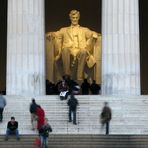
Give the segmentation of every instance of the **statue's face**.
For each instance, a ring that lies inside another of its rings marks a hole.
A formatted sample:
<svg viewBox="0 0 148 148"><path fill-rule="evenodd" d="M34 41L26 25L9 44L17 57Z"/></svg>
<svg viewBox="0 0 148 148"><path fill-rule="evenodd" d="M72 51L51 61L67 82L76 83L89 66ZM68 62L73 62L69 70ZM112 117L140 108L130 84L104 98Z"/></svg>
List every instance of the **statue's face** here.
<svg viewBox="0 0 148 148"><path fill-rule="evenodd" d="M79 22L79 18L80 18L78 14L74 14L76 15L72 15L70 18L71 22L71 24L75 26L76 24L77 26Z"/></svg>

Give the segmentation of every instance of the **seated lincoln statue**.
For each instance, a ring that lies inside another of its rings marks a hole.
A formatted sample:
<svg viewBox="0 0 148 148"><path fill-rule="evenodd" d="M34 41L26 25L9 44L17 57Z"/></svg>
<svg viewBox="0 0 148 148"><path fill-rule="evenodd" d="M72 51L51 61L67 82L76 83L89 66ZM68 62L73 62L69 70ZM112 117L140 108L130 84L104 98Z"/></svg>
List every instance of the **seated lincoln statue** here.
<svg viewBox="0 0 148 148"><path fill-rule="evenodd" d="M101 36L100 34L85 27L80 26L79 23L80 16L80 12L76 10L71 10L69 14L71 25L68 27L64 27L59 30L55 32L50 32L46 33L46 71L47 79L54 82L64 75L69 75L75 80L81 81L85 78L92 79L96 80L97 83L100 83L100 77L101 49Z"/></svg>

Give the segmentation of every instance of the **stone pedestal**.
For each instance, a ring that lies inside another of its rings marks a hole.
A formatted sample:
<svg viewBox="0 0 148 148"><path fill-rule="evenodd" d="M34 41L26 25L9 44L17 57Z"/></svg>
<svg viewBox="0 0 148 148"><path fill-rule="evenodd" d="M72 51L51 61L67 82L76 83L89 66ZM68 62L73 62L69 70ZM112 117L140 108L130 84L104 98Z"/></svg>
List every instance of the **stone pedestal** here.
<svg viewBox="0 0 148 148"><path fill-rule="evenodd" d="M45 43L44 35L45 37L44 26L44 0L8 0L8 21L7 48L7 85L6 92L7 90L7 95L44 95L45 93L45 54L44 50L45 46L44 41Z"/></svg>
<svg viewBox="0 0 148 148"><path fill-rule="evenodd" d="M107 95L119 95L140 95L140 64L139 43L139 19L138 4L138 0L102 0L102 94Z"/></svg>

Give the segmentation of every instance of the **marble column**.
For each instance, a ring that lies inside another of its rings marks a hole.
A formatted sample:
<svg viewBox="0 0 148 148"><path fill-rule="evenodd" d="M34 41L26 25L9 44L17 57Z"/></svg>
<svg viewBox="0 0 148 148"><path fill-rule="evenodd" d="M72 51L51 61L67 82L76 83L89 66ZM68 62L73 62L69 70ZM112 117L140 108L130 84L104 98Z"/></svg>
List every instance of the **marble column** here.
<svg viewBox="0 0 148 148"><path fill-rule="evenodd" d="M140 95L140 63L139 42L139 11L138 0L102 0L102 94L107 95Z"/></svg>
<svg viewBox="0 0 148 148"><path fill-rule="evenodd" d="M33 96L40 95L44 95L45 93L45 44L45 40L44 9L44 0L8 0L8 13L7 40L7 74L6 87L7 95L29 95Z"/></svg>

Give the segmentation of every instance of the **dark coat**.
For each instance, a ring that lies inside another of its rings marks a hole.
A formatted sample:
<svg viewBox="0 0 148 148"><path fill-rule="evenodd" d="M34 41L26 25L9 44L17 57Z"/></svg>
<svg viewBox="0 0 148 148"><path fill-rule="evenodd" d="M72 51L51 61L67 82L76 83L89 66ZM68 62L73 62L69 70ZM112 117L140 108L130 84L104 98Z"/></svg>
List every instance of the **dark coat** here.
<svg viewBox="0 0 148 148"><path fill-rule="evenodd" d="M101 122L104 123L109 122L111 120L112 116L111 109L107 106L105 106L102 111L101 116Z"/></svg>
<svg viewBox="0 0 148 148"><path fill-rule="evenodd" d="M18 123L19 122L15 121L12 123L10 120L7 125L7 128L11 130L11 131L15 131L18 127Z"/></svg>
<svg viewBox="0 0 148 148"><path fill-rule="evenodd" d="M83 96L84 95L88 95L89 94L90 84L86 81L84 81L81 86Z"/></svg>
<svg viewBox="0 0 148 148"><path fill-rule="evenodd" d="M70 109L70 110L75 111L76 109L78 104L78 100L76 98L72 97L68 100L68 102L67 103Z"/></svg>
<svg viewBox="0 0 148 148"><path fill-rule="evenodd" d="M39 135L43 136L44 137L48 137L49 136L49 132L52 132L52 129L50 125L48 124L46 124L42 126L39 130Z"/></svg>
<svg viewBox="0 0 148 148"><path fill-rule="evenodd" d="M35 113L37 108L38 108L38 104L34 103L31 103L30 106L30 113Z"/></svg>

